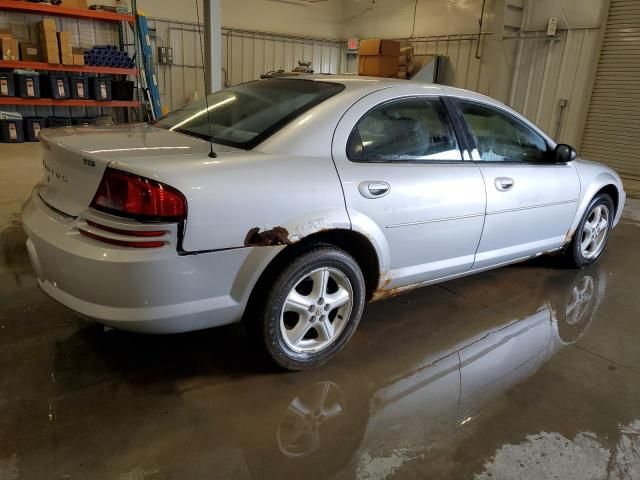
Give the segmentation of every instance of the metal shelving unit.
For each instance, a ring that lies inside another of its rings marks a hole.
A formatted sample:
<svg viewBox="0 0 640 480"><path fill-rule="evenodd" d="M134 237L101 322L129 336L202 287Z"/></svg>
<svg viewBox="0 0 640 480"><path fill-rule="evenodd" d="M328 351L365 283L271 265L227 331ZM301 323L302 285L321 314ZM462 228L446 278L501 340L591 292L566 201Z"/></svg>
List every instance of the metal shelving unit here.
<svg viewBox="0 0 640 480"><path fill-rule="evenodd" d="M0 97L0 105L33 106L48 106L71 107L135 107L139 106L139 102L137 100L125 101L117 100L105 101L70 99L35 98L33 98Z"/></svg>
<svg viewBox="0 0 640 480"><path fill-rule="evenodd" d="M0 10L11 11L42 15L59 16L63 17L116 23L120 26L124 23L128 24L135 29L136 19L134 15L104 11L67 8L41 3L34 3L17 0L0 0ZM0 105L32 106L71 107L139 107L141 103L137 100L129 101L104 101L65 99L37 98L0 97ZM50 71L56 71L137 76L139 68L121 68L52 64L44 62L10 61L0 60L0 68L16 69L28 69Z"/></svg>
<svg viewBox="0 0 640 480"><path fill-rule="evenodd" d="M135 24L135 16L133 15L112 12L84 9L77 9L55 6L43 3L34 3L18 0L0 0L0 10L6 10L45 15L60 16L110 22L126 22L131 24Z"/></svg>

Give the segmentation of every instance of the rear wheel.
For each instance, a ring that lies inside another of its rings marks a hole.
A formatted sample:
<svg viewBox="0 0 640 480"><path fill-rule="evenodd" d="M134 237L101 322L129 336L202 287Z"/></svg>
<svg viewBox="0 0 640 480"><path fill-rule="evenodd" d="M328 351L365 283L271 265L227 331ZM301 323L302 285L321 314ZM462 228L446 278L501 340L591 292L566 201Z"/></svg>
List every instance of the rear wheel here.
<svg viewBox="0 0 640 480"><path fill-rule="evenodd" d="M289 370L305 370L324 364L346 344L355 331L364 307L365 291L364 277L356 261L346 252L331 246L320 246L312 249L289 262L274 282L264 298L262 310L248 326L261 342L271 359L278 365Z"/></svg>
<svg viewBox="0 0 640 480"><path fill-rule="evenodd" d="M591 202L573 237L571 245L567 251L567 255L570 265L577 268L583 268L595 262L603 252L607 242L612 225L614 213L614 207L613 202L610 196L606 194L599 194Z"/></svg>

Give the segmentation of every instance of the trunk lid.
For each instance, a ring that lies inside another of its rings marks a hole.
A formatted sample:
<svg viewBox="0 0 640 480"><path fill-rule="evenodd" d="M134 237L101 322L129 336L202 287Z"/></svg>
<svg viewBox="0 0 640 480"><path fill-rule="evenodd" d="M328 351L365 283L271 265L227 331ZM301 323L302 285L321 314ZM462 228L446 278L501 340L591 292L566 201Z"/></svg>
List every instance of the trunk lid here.
<svg viewBox="0 0 640 480"><path fill-rule="evenodd" d="M42 130L40 137L43 149L43 175L38 185L38 191L41 198L52 207L70 216L77 216L90 205L107 166L110 162L138 157L161 157L188 154L199 154L206 155L209 149L209 142L144 124L135 125L100 127L68 127ZM215 150L228 150L216 144Z"/></svg>

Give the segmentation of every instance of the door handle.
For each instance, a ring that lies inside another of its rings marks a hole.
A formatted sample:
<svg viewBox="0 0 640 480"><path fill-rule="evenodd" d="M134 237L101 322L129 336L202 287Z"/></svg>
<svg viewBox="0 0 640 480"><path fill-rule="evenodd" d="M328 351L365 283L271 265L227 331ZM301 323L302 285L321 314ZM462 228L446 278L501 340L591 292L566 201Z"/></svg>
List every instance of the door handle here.
<svg viewBox="0 0 640 480"><path fill-rule="evenodd" d="M390 186L387 182L375 181L366 181L359 184L358 189L360 193L363 197L372 199L379 198L384 196L390 192Z"/></svg>
<svg viewBox="0 0 640 480"><path fill-rule="evenodd" d="M499 177L495 179L495 185L496 189L500 191L505 192L509 190L513 187L515 183L513 179L512 178L504 177Z"/></svg>

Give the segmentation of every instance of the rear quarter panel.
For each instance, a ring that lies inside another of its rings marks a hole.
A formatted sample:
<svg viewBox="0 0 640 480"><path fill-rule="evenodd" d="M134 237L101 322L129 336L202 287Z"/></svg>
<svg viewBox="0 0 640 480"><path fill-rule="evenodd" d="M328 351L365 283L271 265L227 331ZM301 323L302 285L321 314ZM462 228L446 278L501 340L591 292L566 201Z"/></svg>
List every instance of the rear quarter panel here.
<svg viewBox="0 0 640 480"><path fill-rule="evenodd" d="M141 158L111 163L114 168L120 168L146 176L153 172L153 178L176 188L186 196L188 203L188 213L182 247L185 252L193 252L234 248L255 244L248 236L275 230L278 238L264 241L270 245L294 242L312 233L331 228L350 228L338 177L330 157L319 157L253 152L226 153L215 158L187 155L176 158L163 158L148 163Z"/></svg>

